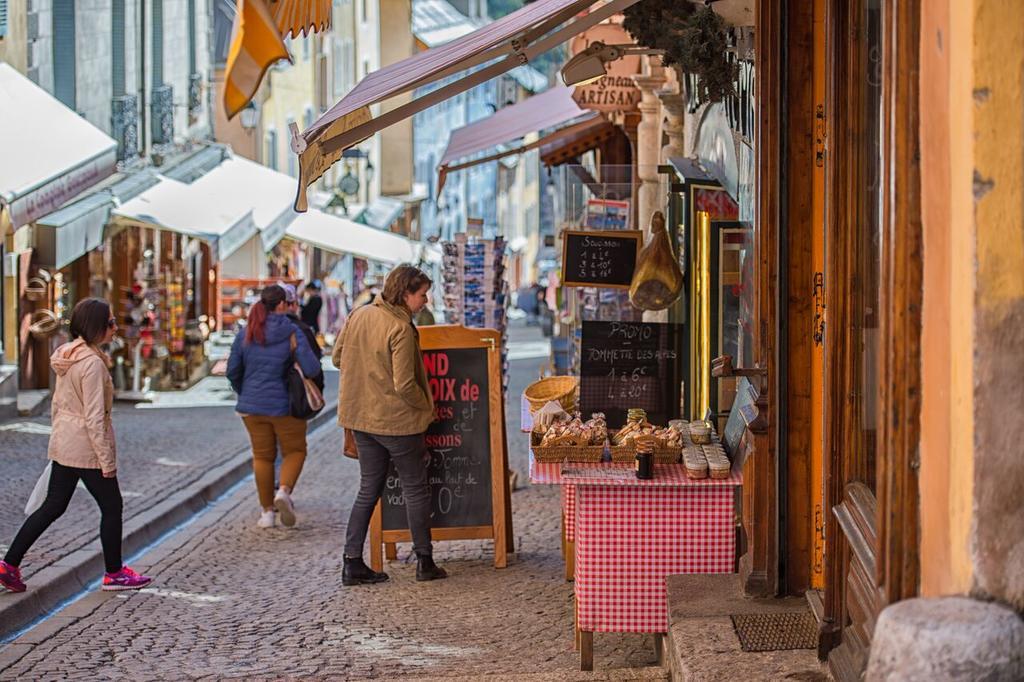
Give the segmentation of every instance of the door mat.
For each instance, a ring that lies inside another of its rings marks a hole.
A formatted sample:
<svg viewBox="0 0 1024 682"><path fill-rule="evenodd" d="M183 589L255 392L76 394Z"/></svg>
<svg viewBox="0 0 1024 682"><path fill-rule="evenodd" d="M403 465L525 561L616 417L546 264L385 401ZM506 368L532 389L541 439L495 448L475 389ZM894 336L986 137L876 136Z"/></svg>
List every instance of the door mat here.
<svg viewBox="0 0 1024 682"><path fill-rule="evenodd" d="M756 652L801 649L817 649L817 624L813 615L809 612L793 613L744 614L731 616L743 652Z"/></svg>

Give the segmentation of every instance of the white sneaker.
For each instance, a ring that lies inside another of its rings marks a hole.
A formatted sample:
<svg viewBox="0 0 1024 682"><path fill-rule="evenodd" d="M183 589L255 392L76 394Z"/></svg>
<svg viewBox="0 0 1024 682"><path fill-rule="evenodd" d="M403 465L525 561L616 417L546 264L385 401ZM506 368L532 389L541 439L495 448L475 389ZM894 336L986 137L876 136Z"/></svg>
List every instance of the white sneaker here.
<svg viewBox="0 0 1024 682"><path fill-rule="evenodd" d="M273 528L276 522L275 517L275 512L272 510L262 512L257 524L259 528Z"/></svg>
<svg viewBox="0 0 1024 682"><path fill-rule="evenodd" d="M280 515L282 524L287 527L295 526L296 520L294 505L289 494L283 489L279 489L276 494L274 500L276 509Z"/></svg>

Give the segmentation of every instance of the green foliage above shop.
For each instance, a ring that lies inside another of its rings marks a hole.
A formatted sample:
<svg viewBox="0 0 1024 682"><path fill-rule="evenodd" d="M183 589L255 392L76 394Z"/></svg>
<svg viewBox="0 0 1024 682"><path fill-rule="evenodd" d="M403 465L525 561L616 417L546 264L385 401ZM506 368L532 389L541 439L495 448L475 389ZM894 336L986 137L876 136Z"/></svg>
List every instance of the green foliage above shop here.
<svg viewBox="0 0 1024 682"><path fill-rule="evenodd" d="M665 65L696 76L699 99L706 102L720 101L734 93L734 84L737 74L737 65L729 60L727 54L729 43L726 22L710 7L695 8L693 4L676 0L642 0L625 10L624 28L642 45L664 51L663 60Z"/></svg>

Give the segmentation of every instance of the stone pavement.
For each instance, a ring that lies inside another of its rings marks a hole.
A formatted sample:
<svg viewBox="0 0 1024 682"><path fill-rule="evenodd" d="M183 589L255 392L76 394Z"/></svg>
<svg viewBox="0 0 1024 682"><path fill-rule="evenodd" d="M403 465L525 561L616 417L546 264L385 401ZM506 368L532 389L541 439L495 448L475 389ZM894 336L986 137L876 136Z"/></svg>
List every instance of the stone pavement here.
<svg viewBox="0 0 1024 682"><path fill-rule="evenodd" d="M256 529L257 506L250 478L184 528L132 561L158 578L151 589L122 595L93 591L0 650L0 679L362 679L371 678L544 680L667 679L667 671L655 666L653 638L641 635L598 634L595 638L595 673L580 673L573 644L571 583L566 583L560 551L559 490L527 485L512 496L517 553L506 570L493 569L491 541L437 543L435 556L452 574L447 581L416 584L408 545L399 545L399 560L389 563L390 583L346 589L341 586L341 553L345 523L358 484L358 464L339 455L339 430L331 423L310 436L310 455L295 495L300 519L296 529ZM546 358L513 361L508 411L511 466L525 483L528 456L525 436L519 433L519 396ZM513 331L512 343L538 343L539 333L527 329Z"/></svg>
<svg viewBox="0 0 1024 682"><path fill-rule="evenodd" d="M327 424L310 439L310 456L295 494L300 520L295 529L257 529L257 507L250 479L190 525L133 561L157 577L153 587L138 593L93 592L0 651L0 679L234 679L497 677L504 679L622 679L626 677L665 679L666 671L654 666L653 638L640 635L597 635L595 646L596 673L581 675L573 645L571 584L565 582L560 552L558 491L534 485L512 495L517 552L504 571L492 568L491 541L438 543L435 556L451 573L449 580L416 584L408 545L400 545L398 560L389 564L390 583L348 589L341 586L341 549L345 522L358 482L357 464L340 456L338 428Z"/></svg>
<svg viewBox="0 0 1024 682"><path fill-rule="evenodd" d="M148 510L175 492L188 488L209 471L224 463L248 445L247 434L230 401L220 408L138 409L131 404L117 403L113 416L118 448L118 475L124 499L125 521ZM0 548L5 551L24 519L23 509L29 494L45 465L50 428L48 415L0 423L0 465L4 474L0 479ZM56 561L96 540L99 529L99 511L91 497L82 489L75 495L68 510L31 549L22 567L26 578ZM328 398L337 394L337 372L329 372L327 393Z"/></svg>

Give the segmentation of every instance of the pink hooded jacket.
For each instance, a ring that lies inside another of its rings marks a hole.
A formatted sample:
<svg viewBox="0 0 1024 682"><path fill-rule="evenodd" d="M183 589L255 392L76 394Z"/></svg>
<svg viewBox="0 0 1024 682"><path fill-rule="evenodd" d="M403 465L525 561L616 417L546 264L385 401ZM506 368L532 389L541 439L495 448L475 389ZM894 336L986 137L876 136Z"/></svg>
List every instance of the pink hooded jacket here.
<svg viewBox="0 0 1024 682"><path fill-rule="evenodd" d="M52 402L51 420L52 428L48 451L48 458L68 467L100 469L105 473L116 471L116 449L111 414L113 399L113 386L105 358L102 353L80 339L56 349L51 358L51 365L57 376Z"/></svg>

